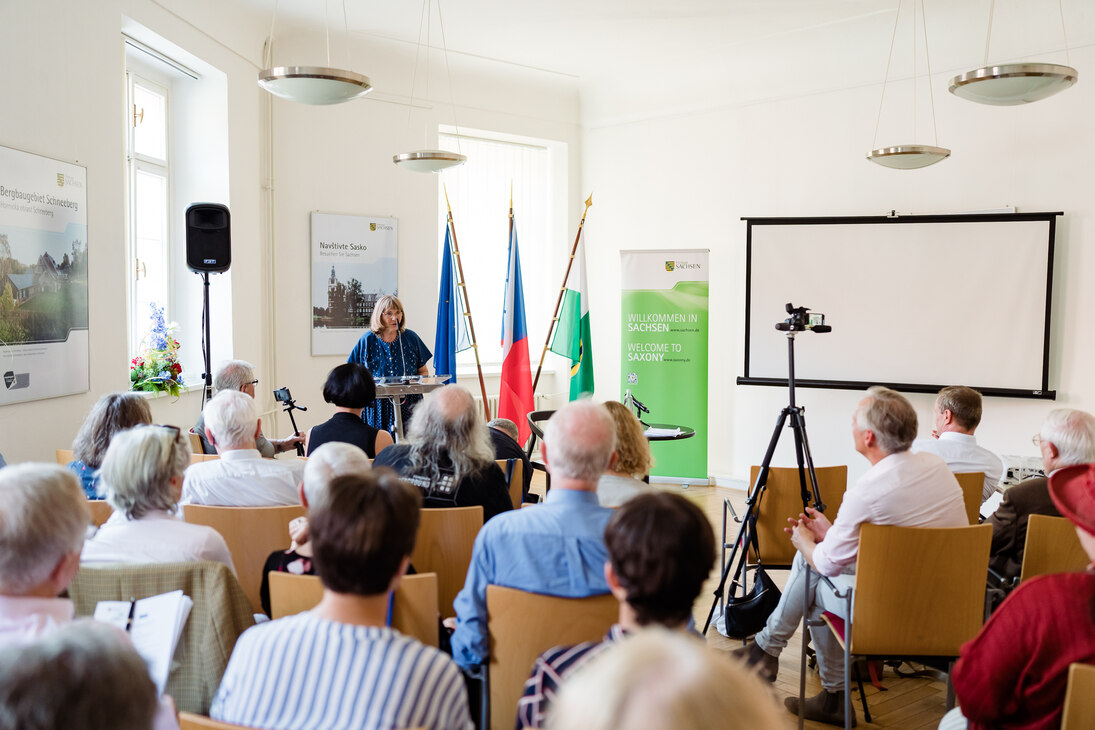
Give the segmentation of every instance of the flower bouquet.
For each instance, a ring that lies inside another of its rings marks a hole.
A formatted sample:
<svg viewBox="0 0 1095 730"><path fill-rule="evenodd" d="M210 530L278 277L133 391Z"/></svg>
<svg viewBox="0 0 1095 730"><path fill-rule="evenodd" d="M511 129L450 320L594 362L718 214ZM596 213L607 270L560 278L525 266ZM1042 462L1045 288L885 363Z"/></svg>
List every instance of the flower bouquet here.
<svg viewBox="0 0 1095 730"><path fill-rule="evenodd" d="M183 382L181 377L182 367L178 360L178 351L181 344L171 335L178 325L174 323L165 324L163 308L151 303L152 325L141 346L141 354L131 360L131 391L169 392L172 396L178 397Z"/></svg>

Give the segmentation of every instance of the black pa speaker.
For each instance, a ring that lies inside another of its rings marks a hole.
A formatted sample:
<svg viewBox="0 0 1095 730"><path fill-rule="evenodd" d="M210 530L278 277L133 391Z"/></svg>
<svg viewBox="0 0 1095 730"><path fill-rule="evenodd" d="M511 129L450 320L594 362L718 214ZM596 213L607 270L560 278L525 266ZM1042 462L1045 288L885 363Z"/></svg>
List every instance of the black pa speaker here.
<svg viewBox="0 0 1095 730"><path fill-rule="evenodd" d="M195 272L212 272L219 273L227 271L231 264L230 219L229 209L222 204L208 203L193 203L186 211L186 257L188 267Z"/></svg>

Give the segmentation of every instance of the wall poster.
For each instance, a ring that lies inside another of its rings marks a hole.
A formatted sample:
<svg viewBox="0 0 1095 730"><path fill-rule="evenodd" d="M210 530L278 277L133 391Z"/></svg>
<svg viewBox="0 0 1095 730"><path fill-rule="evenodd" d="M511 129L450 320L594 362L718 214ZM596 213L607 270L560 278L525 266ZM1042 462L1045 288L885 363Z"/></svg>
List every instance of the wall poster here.
<svg viewBox="0 0 1095 730"><path fill-rule="evenodd" d="M383 295L397 293L398 221L394 218L333 214L311 212L312 306L312 355L338 355L345 358L368 327L375 303Z"/></svg>
<svg viewBox="0 0 1095 730"><path fill-rule="evenodd" d="M646 424L687 427L695 430L695 436L684 439L650 442L656 463L651 474L691 483L708 483L707 461L708 431L708 324L709 250L643 250L621 252L622 297L621 320L621 401L627 390L650 410L642 419Z"/></svg>
<svg viewBox="0 0 1095 730"><path fill-rule="evenodd" d="M86 168L7 147L0 147L0 377L0 405L89 391L88 282L88 249Z"/></svg>

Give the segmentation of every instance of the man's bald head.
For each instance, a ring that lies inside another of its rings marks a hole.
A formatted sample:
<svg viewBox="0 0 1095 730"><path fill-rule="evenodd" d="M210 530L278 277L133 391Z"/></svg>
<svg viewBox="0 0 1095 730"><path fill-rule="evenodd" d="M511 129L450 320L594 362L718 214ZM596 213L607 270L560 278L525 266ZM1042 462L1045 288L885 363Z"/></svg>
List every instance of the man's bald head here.
<svg viewBox="0 0 1095 730"><path fill-rule="evenodd" d="M594 491L600 477L607 468L616 446L616 438L614 422L605 408L588 401L575 401L564 406L555 412L546 425L544 435L544 459L551 477L584 482L587 488Z"/></svg>

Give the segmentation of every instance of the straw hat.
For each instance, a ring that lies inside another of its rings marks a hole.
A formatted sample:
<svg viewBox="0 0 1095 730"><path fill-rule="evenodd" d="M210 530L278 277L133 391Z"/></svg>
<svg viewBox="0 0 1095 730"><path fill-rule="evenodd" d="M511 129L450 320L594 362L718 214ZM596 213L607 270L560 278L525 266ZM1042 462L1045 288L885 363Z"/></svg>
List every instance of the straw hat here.
<svg viewBox="0 0 1095 730"><path fill-rule="evenodd" d="M1060 468L1049 477L1049 490L1051 498L1062 515L1090 534L1095 535L1095 464L1085 464Z"/></svg>

